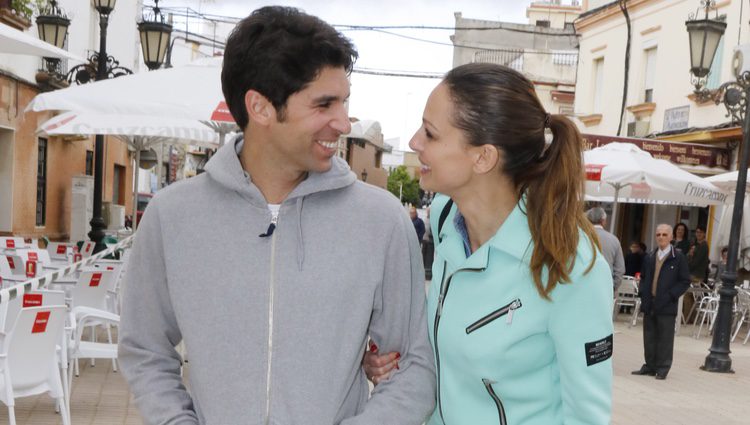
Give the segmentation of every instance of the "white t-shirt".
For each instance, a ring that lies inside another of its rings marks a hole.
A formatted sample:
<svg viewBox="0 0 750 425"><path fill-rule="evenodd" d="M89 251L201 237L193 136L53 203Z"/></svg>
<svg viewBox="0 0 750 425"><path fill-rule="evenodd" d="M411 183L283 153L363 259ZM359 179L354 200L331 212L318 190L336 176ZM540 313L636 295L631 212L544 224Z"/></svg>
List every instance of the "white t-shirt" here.
<svg viewBox="0 0 750 425"><path fill-rule="evenodd" d="M268 204L269 211L271 212L272 216L272 220L275 222L278 217L279 212L281 204Z"/></svg>

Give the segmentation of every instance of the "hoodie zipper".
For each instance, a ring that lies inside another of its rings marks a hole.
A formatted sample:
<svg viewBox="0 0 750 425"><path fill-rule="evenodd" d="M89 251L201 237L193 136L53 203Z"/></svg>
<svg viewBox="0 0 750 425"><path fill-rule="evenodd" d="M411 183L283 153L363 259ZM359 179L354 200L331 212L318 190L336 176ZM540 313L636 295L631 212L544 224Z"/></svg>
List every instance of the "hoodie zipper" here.
<svg viewBox="0 0 750 425"><path fill-rule="evenodd" d="M495 392L491 385L496 383L487 379L481 379L486 389L490 396L493 400L496 406L498 412L499 420L499 425L507 425L507 420L503 404L502 402Z"/></svg>
<svg viewBox="0 0 750 425"><path fill-rule="evenodd" d="M515 300L499 309L492 312L473 323L466 328L466 334L469 334L503 316L508 315L507 324L511 325L514 311L522 306L521 299L515 299Z"/></svg>
<svg viewBox="0 0 750 425"><path fill-rule="evenodd" d="M269 294L268 327L268 351L267 378L266 401L266 415L265 424L268 425L270 421L271 395L271 383L272 361L273 335L273 322L275 267L275 244L277 236L277 232L273 232L271 236L271 248L270 271ZM271 225L275 228L278 223L278 215L272 216Z"/></svg>
<svg viewBox="0 0 750 425"><path fill-rule="evenodd" d="M438 342L438 335L439 325L445 300L452 278L456 273L464 271L481 272L487 269L485 268L469 268L459 269L455 271L446 279L445 273L446 271L447 261L443 261L443 269L440 293L439 292L437 310L434 321L433 337L436 363L437 389L437 398L438 410L443 424L445 424L445 420L443 414L441 398L441 379L440 354Z"/></svg>

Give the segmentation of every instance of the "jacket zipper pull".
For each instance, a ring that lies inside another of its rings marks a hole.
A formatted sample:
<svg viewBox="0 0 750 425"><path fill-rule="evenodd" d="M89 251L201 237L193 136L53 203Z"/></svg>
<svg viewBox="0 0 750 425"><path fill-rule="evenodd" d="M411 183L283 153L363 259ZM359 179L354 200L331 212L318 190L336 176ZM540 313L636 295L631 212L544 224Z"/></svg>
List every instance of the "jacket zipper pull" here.
<svg viewBox="0 0 750 425"><path fill-rule="evenodd" d="M443 304L443 294L440 294L438 298L438 307L437 314L439 318L442 314Z"/></svg>
<svg viewBox="0 0 750 425"><path fill-rule="evenodd" d="M515 300L509 307L509 310L506 321L506 324L511 325L513 319L514 311L520 307L520 303L519 300Z"/></svg>
<svg viewBox="0 0 750 425"><path fill-rule="evenodd" d="M268 228L265 233L259 235L259 237L270 237L273 233L276 227L278 220L278 215L273 215L272 218L271 223L270 223Z"/></svg>

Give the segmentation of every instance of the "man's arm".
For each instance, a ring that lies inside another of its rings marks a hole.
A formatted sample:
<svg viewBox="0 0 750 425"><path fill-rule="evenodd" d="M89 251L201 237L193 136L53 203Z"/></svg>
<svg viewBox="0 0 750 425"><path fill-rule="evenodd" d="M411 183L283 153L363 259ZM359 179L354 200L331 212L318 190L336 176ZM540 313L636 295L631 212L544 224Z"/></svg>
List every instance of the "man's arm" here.
<svg viewBox="0 0 750 425"><path fill-rule="evenodd" d="M411 234L412 224L408 217L399 215L398 221L391 232L385 258L382 287L375 297L369 332L381 353L400 352L399 369L392 372L389 379L376 386L361 415L341 421L342 425L368 424L375 425L390 424L421 425L433 411L435 403L436 380L432 350L428 338L425 311L425 296L424 273L418 241Z"/></svg>
<svg viewBox="0 0 750 425"><path fill-rule="evenodd" d="M620 284L622 278L625 272L624 258L620 242L615 236L613 239L615 243L615 252L613 270L613 275L614 287L617 288Z"/></svg>
<svg viewBox="0 0 750 425"><path fill-rule="evenodd" d="M673 283L669 289L669 293L672 300L676 300L688 290L691 282L688 264L686 259L683 255L678 253L677 258L677 268L678 268L676 281Z"/></svg>
<svg viewBox="0 0 750 425"><path fill-rule="evenodd" d="M174 347L181 341L182 337L174 315L168 291L164 260L158 197L150 203L139 227L129 260L124 286L122 317L121 321L118 360L145 424L199 424L193 405L193 402L184 385L180 373L181 359Z"/></svg>

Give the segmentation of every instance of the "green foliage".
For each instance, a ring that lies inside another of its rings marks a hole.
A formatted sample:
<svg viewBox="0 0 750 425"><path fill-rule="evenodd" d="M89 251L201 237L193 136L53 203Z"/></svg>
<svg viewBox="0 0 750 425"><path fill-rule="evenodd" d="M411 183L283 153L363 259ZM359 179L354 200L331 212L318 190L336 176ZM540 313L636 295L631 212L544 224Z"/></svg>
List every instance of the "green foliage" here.
<svg viewBox="0 0 750 425"><path fill-rule="evenodd" d="M401 189L401 198L402 202L407 202L417 206L419 202L419 183L417 179L410 176L405 166L399 166L391 171L388 177L388 182L387 187L389 191L397 197L399 197L399 193Z"/></svg>
<svg viewBox="0 0 750 425"><path fill-rule="evenodd" d="M33 0L11 0L11 9L17 12L18 14L27 18L31 18L34 12L37 1Z"/></svg>

